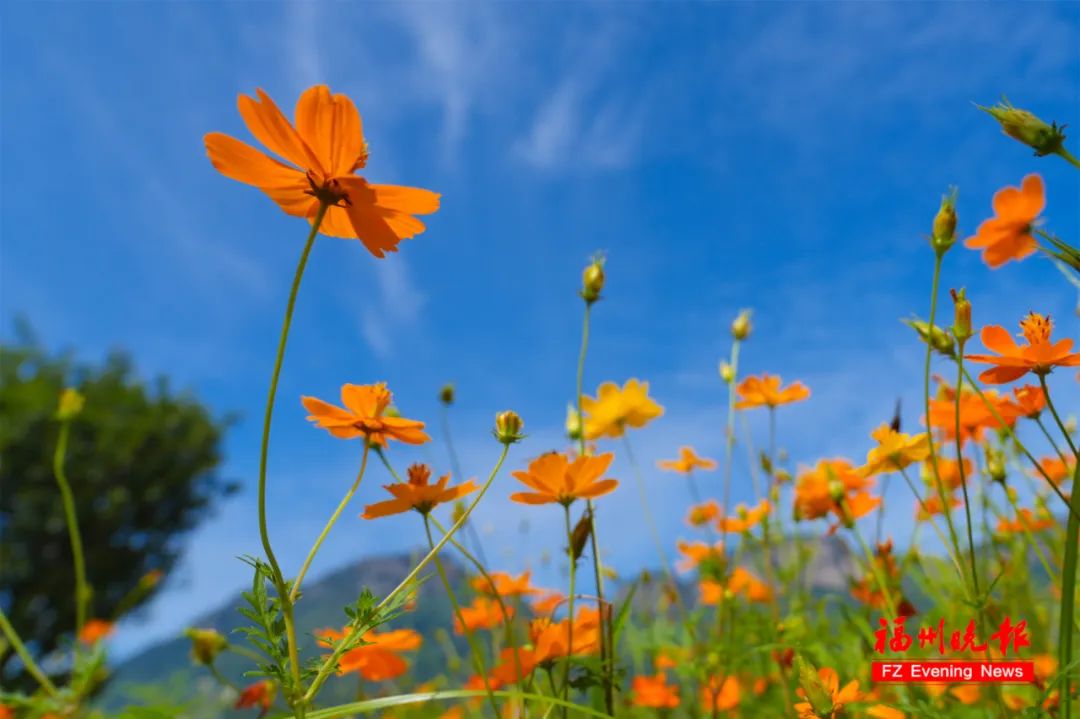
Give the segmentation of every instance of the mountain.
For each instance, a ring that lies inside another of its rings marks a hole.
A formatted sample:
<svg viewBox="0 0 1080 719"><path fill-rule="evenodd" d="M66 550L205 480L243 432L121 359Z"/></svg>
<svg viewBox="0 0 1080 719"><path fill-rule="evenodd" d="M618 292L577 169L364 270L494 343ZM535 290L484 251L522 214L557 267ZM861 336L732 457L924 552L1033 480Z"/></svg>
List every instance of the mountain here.
<svg viewBox="0 0 1080 719"><path fill-rule="evenodd" d="M98 701L107 712L129 704L184 706L184 716L193 719L213 719L222 716L221 708L230 697L204 667L195 666L190 659L190 641L182 636L152 646L118 666ZM343 625L346 620L341 608L355 601L365 586L380 598L392 591L418 560L418 556L402 554L364 559L307 584L295 611L303 656L315 656L319 651L311 632L317 629ZM450 634L452 607L433 568L428 579L420 586L415 611L404 613L389 624L389 628L412 628L424 635L424 647L410 656L413 680L424 681L457 668L453 661L447 662L448 653L465 656L468 647L463 638ZM854 562L847 544L838 537L825 537L803 570L807 584L817 593L846 593ZM216 629L237 645L247 646L243 637L232 632L246 621L236 609L246 604L239 593L219 607L194 621L191 626ZM344 703L355 699L358 681L352 676L329 681L319 701L323 705ZM216 665L224 676L241 686L254 680L242 674L253 668L251 661L227 651L220 656ZM466 570L449 554L442 559L449 580L456 590L466 585ZM655 607L659 584L651 582L638 585L634 607ZM697 591L692 580L681 583L680 591L691 603ZM625 596L629 583L611 586L612 596ZM787 548L780 548L776 554L786 564L795 559ZM378 689L394 694L393 682ZM466 602L472 594L467 590L458 593ZM743 559L752 565L757 561L750 553ZM234 714L250 719L250 714ZM652 571L653 578L663 573Z"/></svg>
<svg viewBox="0 0 1080 719"><path fill-rule="evenodd" d="M115 669L98 702L107 712L130 704L184 706L184 715L193 719L218 717L226 694L206 668L194 665L190 657L190 640L181 636L157 644L130 658ZM317 629L343 626L347 620L342 607L355 602L365 587L379 597L389 594L418 561L418 556L402 554L361 560L307 584L296 607L296 618L302 656L315 656L320 652L312 633ZM427 580L420 585L415 610L402 614L387 626L391 628L411 628L421 633L429 645L451 641L459 653L467 647L463 639L447 634L453 609L433 567ZM236 610L247 602L238 594L218 608L195 620L191 626L217 630L238 646L247 646L244 637L233 632L248 621ZM445 653L438 648L425 648L410 655L413 675L422 680L446 671ZM223 652L215 664L224 676L241 686L255 680L242 674L254 667L250 660L230 652ZM356 678L329 681L321 697L323 703L344 703L356 697ZM442 561L449 580L455 588L464 587L466 579L464 569L452 557L443 556Z"/></svg>

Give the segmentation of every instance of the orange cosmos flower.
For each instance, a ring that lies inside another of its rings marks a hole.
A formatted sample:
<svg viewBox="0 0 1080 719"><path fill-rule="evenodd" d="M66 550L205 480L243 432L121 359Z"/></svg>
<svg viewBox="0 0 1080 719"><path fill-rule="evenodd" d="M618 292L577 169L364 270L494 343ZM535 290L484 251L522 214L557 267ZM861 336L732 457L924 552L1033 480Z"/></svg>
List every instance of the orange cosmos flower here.
<svg viewBox="0 0 1080 719"><path fill-rule="evenodd" d="M386 415L386 410L391 405L392 395L383 383L370 385L345 384L341 388L341 398L344 408L333 405L313 397L302 396L303 406L311 413L307 419L336 437L346 439L363 437L374 445L385 447L389 438L403 443L417 445L429 441L430 437L423 432L424 422Z"/></svg>
<svg viewBox="0 0 1080 719"><path fill-rule="evenodd" d="M552 503L567 505L580 498L593 499L609 493L617 487L618 481L614 479L600 479L613 459L613 454L609 453L603 455L578 457L571 462L565 454L550 452L532 461L526 471L514 471L513 476L533 490L532 492L520 492L512 494L510 499L520 503L537 505Z"/></svg>
<svg viewBox="0 0 1080 719"><path fill-rule="evenodd" d="M1017 344L1003 327L995 325L984 327L979 335L983 344L997 355L967 355L966 358L974 362L992 364L996 366L981 373L978 379L989 384L1001 384L1013 381L1030 372L1043 376L1050 373L1055 366L1080 366L1080 353L1072 353L1073 340L1068 338L1051 343L1053 324L1050 317L1032 312L1019 323L1026 343L1022 348Z"/></svg>
<svg viewBox="0 0 1080 719"><path fill-rule="evenodd" d="M599 386L596 399L585 395L581 399L581 405L584 416L584 431L587 439L595 439L603 437L615 438L623 436L626 427L640 428L663 414L663 408L648 396L649 383L632 378L628 380L621 389L614 382L605 382Z"/></svg>
<svg viewBox="0 0 1080 719"><path fill-rule="evenodd" d="M874 498L866 491L873 487L873 480L857 471L847 459L822 459L813 468L802 472L798 477L795 487L794 507L796 518L810 520L824 517L831 513L836 515L840 521L854 520L873 510L880 502L880 498Z"/></svg>
<svg viewBox="0 0 1080 719"><path fill-rule="evenodd" d="M677 543L677 550L685 557L677 565L677 569L681 572L689 572L704 562L711 562L719 566L724 560L724 544L721 540L712 545L700 541L692 542L685 542L680 539Z"/></svg>
<svg viewBox="0 0 1080 719"><path fill-rule="evenodd" d="M340 659L337 674L342 675L349 673L358 673L367 681L386 681L402 675L408 670L408 665L399 653L418 650L422 643L422 636L410 628L383 632L372 630L365 633L363 637L365 644L346 651ZM344 631L329 629L317 631L316 635L322 644L329 647L342 640L353 630L347 626Z"/></svg>
<svg viewBox="0 0 1080 719"><path fill-rule="evenodd" d="M734 594L744 596L749 600L755 602L770 602L773 598L773 592L771 587L748 571L740 567L735 567L727 584L727 589Z"/></svg>
<svg viewBox="0 0 1080 719"><path fill-rule="evenodd" d="M718 529L723 532L741 533L747 532L763 520L769 513L772 507L768 500L763 499L755 507L747 508L745 504L737 504L735 516L723 517L718 520Z"/></svg>
<svg viewBox="0 0 1080 719"><path fill-rule="evenodd" d="M503 609L495 600L484 597L476 597L471 605L460 607L461 620L455 616L454 623L454 631L458 634L463 634L465 629L472 631L491 629L502 625L508 618L512 620L514 613L514 606L505 606L505 615ZM465 622L463 628L461 619Z"/></svg>
<svg viewBox="0 0 1080 719"><path fill-rule="evenodd" d="M962 443L972 440L981 441L985 430L998 430L1003 426L987 406L987 401L1007 426L1012 427L1022 412L1021 407L1005 396L1001 396L995 390L986 390L983 394L986 401L975 392L964 388L957 400L956 389L941 381L935 398L930 400L929 426L936 431L943 441L953 441L956 437L956 410L959 403L960 421L960 438ZM1031 398L1025 394L1025 400L1030 402Z"/></svg>
<svg viewBox="0 0 1080 719"><path fill-rule="evenodd" d="M508 684L527 677L537 666L550 666L554 660L568 656L594 654L599 650L600 611L583 607L573 621L572 646L570 642L571 636L570 622L567 618L559 622L554 622L547 618L534 619L530 624L529 631L531 647L508 648L502 651L499 665L492 670L492 677L502 684Z"/></svg>
<svg viewBox="0 0 1080 719"><path fill-rule="evenodd" d="M259 707L261 711L260 716L265 715L273 705L276 693L276 686L271 680L262 680L248 686L242 690L233 708L239 709Z"/></svg>
<svg viewBox="0 0 1080 719"><path fill-rule="evenodd" d="M718 604L727 592L733 595L741 595L753 602L766 603L773 600L773 592L771 587L743 568L737 566L732 572L726 584L708 579L702 580L699 584L699 599L701 604L710 606Z"/></svg>
<svg viewBox="0 0 1080 719"><path fill-rule="evenodd" d="M715 460L698 457L692 447L686 446L680 447L680 455L678 459L674 460L662 460L657 462L657 466L663 470L684 474L688 474L696 469L700 469L708 471L716 469L718 465Z"/></svg>
<svg viewBox="0 0 1080 719"><path fill-rule="evenodd" d="M723 678L719 676L712 676L701 688L701 701L706 714L711 714L717 711L729 711L738 707L741 700L741 690L740 685L736 677L730 676Z"/></svg>
<svg viewBox="0 0 1080 719"><path fill-rule="evenodd" d="M999 521L997 528L998 533L1005 534L1019 533L1025 530L1033 532L1055 527L1055 519L1042 511L1037 518L1032 509L1020 508L1015 520L1009 520L1003 517Z"/></svg>
<svg viewBox="0 0 1080 719"><path fill-rule="evenodd" d="M920 462L930 456L930 437L925 432L914 436L893 430L888 424L884 424L872 432L872 438L878 442L878 446L869 451L866 464L858 471L868 477L878 474L896 471L916 462Z"/></svg>
<svg viewBox="0 0 1080 719"><path fill-rule="evenodd" d="M91 619L85 622L79 634L79 640L83 643L89 645L95 644L113 634L115 630L115 624L110 621L102 619Z"/></svg>
<svg viewBox="0 0 1080 719"><path fill-rule="evenodd" d="M944 506L939 495L933 494L925 498L920 502L916 501L916 519L919 521L928 521L934 516L944 514ZM962 502L954 496L947 496L949 509L954 509L961 506Z"/></svg>
<svg viewBox="0 0 1080 719"><path fill-rule="evenodd" d="M367 506L361 518L371 519L415 510L425 516L439 504L455 500L478 489L478 485L472 479L453 487L447 487L451 475L445 475L434 485L430 484L431 470L427 465L417 463L408 467L408 481L383 486L395 498Z"/></svg>
<svg viewBox="0 0 1080 719"><path fill-rule="evenodd" d="M696 527L701 527L711 522L719 517L720 513L720 508L718 503L714 500L710 499L701 504L692 506L689 511L686 520L689 525Z"/></svg>
<svg viewBox="0 0 1080 719"><path fill-rule="evenodd" d="M1067 463L1059 457L1046 457L1039 460L1039 465L1045 474L1056 484L1072 478L1074 463ZM1043 475L1037 471L1032 471L1033 476L1043 477Z"/></svg>
<svg viewBox="0 0 1080 719"><path fill-rule="evenodd" d="M534 613L540 616L551 616L559 606L566 601L566 597L562 594L558 592L552 592L533 602L531 607Z"/></svg>
<svg viewBox="0 0 1080 719"><path fill-rule="evenodd" d="M938 458L938 471L943 485L946 489L954 490L960 487L973 473L973 465L970 459L964 458L962 463L963 471L961 476L961 464L955 460L943 458ZM924 475L932 475L932 468L928 460L924 464Z"/></svg>
<svg viewBox="0 0 1080 719"><path fill-rule="evenodd" d="M949 693L964 705L975 705L981 698L981 691L978 685L971 684L969 685L958 685L950 688Z"/></svg>
<svg viewBox="0 0 1080 719"><path fill-rule="evenodd" d="M1025 386L1013 388L1013 393L1016 398L1016 405L1020 414L1029 419L1037 419L1046 405L1046 397L1041 387L1036 385L1025 385Z"/></svg>
<svg viewBox="0 0 1080 719"><path fill-rule="evenodd" d="M1039 246L1032 233L1032 228L1045 205L1045 199L1043 181L1039 175L1032 174L1025 177L1020 188L1008 186L998 191L993 198L994 217L982 223L974 236L965 241L965 247L983 250L982 260L992 268L997 268L1011 260L1021 260L1035 252Z"/></svg>
<svg viewBox="0 0 1080 719"><path fill-rule="evenodd" d="M335 237L360 240L376 258L397 250L398 242L423 232L426 226L413 215L431 214L438 209L440 195L427 190L400 186L371 184L353 173L366 165L368 153L359 115L351 100L342 94L332 95L325 85L317 85L304 92L297 103L295 128L262 90L256 90L258 99L239 95L239 111L251 134L272 152L291 164L286 164L245 143L222 133L208 133L204 139L213 166L227 177L260 188L288 214L314 220L321 202L329 206L320 226L320 233Z"/></svg>
<svg viewBox="0 0 1080 719"><path fill-rule="evenodd" d="M738 409L744 409L765 406L772 408L784 404L805 400L810 396L810 390L803 384L797 381L785 388L781 388L781 376L763 374L759 376L750 376L743 380L735 389L741 399L734 405Z"/></svg>
<svg viewBox="0 0 1080 719"><path fill-rule="evenodd" d="M906 719L907 715L898 709L881 704L877 704L867 708L866 712L866 716L875 719Z"/></svg>
<svg viewBox="0 0 1080 719"><path fill-rule="evenodd" d="M503 597L535 595L540 594L543 590L531 586L531 572L527 571L515 578L505 572L489 572L490 582L483 575L472 578L471 585L475 591L491 596L497 595Z"/></svg>
<svg viewBox="0 0 1080 719"><path fill-rule="evenodd" d="M840 689L839 684L839 679L835 670L824 666L818 672L822 687L827 694L831 702L831 709L822 714L816 713L813 705L809 702L802 702L794 705L800 719L832 719L841 716L845 705L854 702L860 701L865 697L859 690L859 684L858 680L853 680ZM806 692L801 688L796 691L802 697L806 698Z"/></svg>
<svg viewBox="0 0 1080 719"><path fill-rule="evenodd" d="M673 709L679 706L680 701L678 693L677 686L668 684L664 673L659 673L653 676L640 676L634 677L632 684L633 697L632 701L634 706L657 709Z"/></svg>

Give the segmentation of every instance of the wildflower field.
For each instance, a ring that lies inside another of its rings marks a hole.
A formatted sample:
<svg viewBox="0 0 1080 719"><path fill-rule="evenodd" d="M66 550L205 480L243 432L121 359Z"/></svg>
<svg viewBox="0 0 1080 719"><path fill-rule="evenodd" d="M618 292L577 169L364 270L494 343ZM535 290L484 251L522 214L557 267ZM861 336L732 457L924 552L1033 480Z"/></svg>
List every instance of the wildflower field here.
<svg viewBox="0 0 1080 719"><path fill-rule="evenodd" d="M1080 368L1075 317L1059 317L1017 295L1011 317L985 318L950 261L965 252L979 257L978 271L998 279L1021 264L1039 263L1042 285L1069 297L1080 284L1080 249L1044 218L1076 214L1076 201L1044 180L1045 166L1080 168L1060 124L1009 102L948 109L977 116L1005 153L1028 153L1030 170L969 205L984 208L978 217L957 217L958 187L923 200L923 301L905 320L911 342L894 350L918 356L920 386L894 388L920 401L862 428L865 441L857 455L793 457L784 446L801 428L785 420L792 407L813 403L820 387L788 374L784 354L745 359L759 332L752 308L722 319L726 350L711 371L724 405L714 418L719 452L676 443L654 457L635 445L636 434L671 415L645 375L605 377L590 339L618 301L618 256L582 257L579 276L544 278L552 293L576 294L576 314L559 319L580 331L580 344L560 349L577 360L564 397L547 399L567 418L555 447L532 438L529 414L507 407L490 418L489 434L465 440L488 448L489 463L475 477L462 471L452 410L459 397L455 384L431 387L441 406L437 417L408 411L416 402L377 375L312 378L312 387L340 387L334 396L315 388L296 397L278 390L302 316L306 271L325 243L344 242L367 263L392 263L418 243L439 241L433 219L453 200L452 188L387 184L367 166L387 128L360 120L364 101L316 83L294 100L246 90L205 127L204 150L221 186L235 181L267 196L281 233L296 255L290 282L274 293L281 317L258 426L258 468L244 510L257 516L257 551L234 562L245 588L234 632L197 624L184 631L192 675L215 688L198 706L152 694L104 702L118 626L164 578L151 570L105 610L88 550L102 551L79 531L94 515L78 502L85 468L68 455L88 412L110 413L76 379L55 397L46 431L50 501L60 507L74 621L55 648L35 643L5 611L0 612L0 719L237 716L324 719L343 717L574 717L753 718L1080 717L1080 614L1076 609L1080 514L1080 440L1073 405ZM282 406L302 406L311 440L354 448L352 474L312 479L333 487L341 501L304 536L268 510L276 491L274 433ZM301 620L328 539L397 517L417 550L386 592L366 588L312 626ZM537 556L505 561L473 513L502 502L556 535L546 561L560 570L536 577ZM629 536L642 537L649 551L636 571L616 571L604 558ZM679 538L661 532L659 495L682 497ZM839 581L824 585L817 575L839 555L845 560ZM248 132L242 138L216 131L236 110ZM427 603L439 607L436 628L413 622ZM616 493L635 497L633 513L609 509ZM302 562L279 560L282 545L302 545ZM899 526L885 504L915 516Z"/></svg>

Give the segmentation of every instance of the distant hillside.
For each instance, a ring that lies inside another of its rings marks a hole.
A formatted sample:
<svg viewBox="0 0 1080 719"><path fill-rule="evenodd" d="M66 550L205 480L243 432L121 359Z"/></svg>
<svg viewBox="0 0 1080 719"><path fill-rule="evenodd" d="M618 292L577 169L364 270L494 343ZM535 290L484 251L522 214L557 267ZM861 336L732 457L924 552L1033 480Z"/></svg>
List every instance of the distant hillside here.
<svg viewBox="0 0 1080 719"><path fill-rule="evenodd" d="M115 709L128 704L185 704L191 717L201 719L219 716L220 688L205 668L194 666L190 659L190 641L182 636L152 646L117 667L99 701L107 709ZM320 652L311 633L317 629L342 625L347 621L341 609L356 600L365 586L380 597L388 594L413 567L418 557L403 554L362 560L306 585L296 611L302 651L310 657ZM411 656L415 676L423 679L446 671L444 652L431 647L439 630L444 634L449 627L452 608L433 567L430 578L420 587L416 610L404 614L390 624L390 628L412 628L424 634L427 647ZM244 637L231 633L246 620L236 611L245 601L237 594L218 608L192 622L192 626L216 629L236 644L245 644ZM240 684L253 681L242 674L251 668L251 662L230 652L221 655L217 664L223 675ZM346 702L354 699L356 691L356 678L329 681L322 700ZM462 568L451 556L442 558L450 581L457 587L464 586L465 576ZM459 638L453 638L459 652L466 644Z"/></svg>
<svg viewBox="0 0 1080 719"><path fill-rule="evenodd" d="M178 637L155 645L124 662L115 671L100 700L107 710L130 704L185 704L187 716L197 719L219 718L223 698L220 687L204 668L193 666L189 657L190 645L188 638ZM417 557L403 554L362 560L308 584L297 607L297 619L303 652L309 657L318 651L311 633L316 629L344 624L343 607L356 599L365 586L379 596L386 596L412 568ZM446 652L440 642L451 641L458 652L465 655L466 645L462 638L448 636L452 608L433 569L432 575L420 588L416 611L402 615L389 626L396 628L412 628L424 634L425 648L411 656L415 677L421 681L447 672ZM817 591L846 593L852 565L850 550L839 537L824 538L814 559L805 566L806 583ZM232 633L244 619L236 610L244 603L239 593L218 608L195 620L191 626L215 629L241 645L244 637ZM324 704L347 702L355 698L357 685L355 676L330 681L321 699ZM252 666L248 660L227 652L217 661L222 674L240 684L250 681L241 675ZM451 555L443 559L450 580L456 588L465 586L465 570ZM657 583L640 586L634 602L638 607L655 606ZM691 602L696 588L689 580L679 588ZM792 559L781 549L785 564ZM616 595L626 592L615 586L613 590ZM392 694L394 686L381 687ZM461 596L471 596L467 590Z"/></svg>

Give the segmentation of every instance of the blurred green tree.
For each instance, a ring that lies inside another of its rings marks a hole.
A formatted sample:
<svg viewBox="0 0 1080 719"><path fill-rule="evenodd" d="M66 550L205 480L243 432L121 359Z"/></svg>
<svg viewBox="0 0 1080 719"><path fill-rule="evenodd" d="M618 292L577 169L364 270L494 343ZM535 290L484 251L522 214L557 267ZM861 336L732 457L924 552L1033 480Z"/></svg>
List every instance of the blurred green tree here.
<svg viewBox="0 0 1080 719"><path fill-rule="evenodd" d="M41 348L25 325L16 330L14 341L0 346L0 604L33 653L43 657L71 638L75 622L74 575L69 540L51 464L59 426L54 417L60 393L65 386L75 386L86 398L85 408L72 422L66 466L75 497L86 558L87 576L93 592L88 616L109 619L144 602L154 591L132 592L150 572L168 574L178 559L181 538L211 509L216 500L236 491L236 484L223 480L216 471L222 459L221 442L230 418L217 419L190 394L173 392L163 377L148 386L138 378L127 356L114 353L99 367L76 363L70 355L50 355ZM10 668L11 652L0 646L0 684Z"/></svg>

